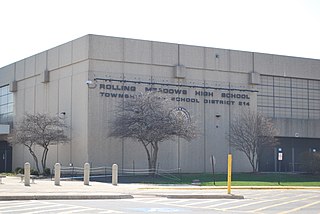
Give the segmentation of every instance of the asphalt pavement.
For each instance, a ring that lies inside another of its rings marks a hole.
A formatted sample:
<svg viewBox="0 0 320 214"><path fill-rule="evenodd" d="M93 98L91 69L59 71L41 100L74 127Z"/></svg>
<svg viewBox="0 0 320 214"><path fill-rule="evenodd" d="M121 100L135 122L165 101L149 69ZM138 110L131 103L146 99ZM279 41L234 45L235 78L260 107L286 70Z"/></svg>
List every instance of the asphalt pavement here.
<svg viewBox="0 0 320 214"><path fill-rule="evenodd" d="M20 177L6 176L2 181L0 185L0 200L66 200L95 199L128 199L143 195L146 196L152 196L172 198L206 199L244 199L242 195L227 194L227 187L206 187L191 185L164 185L127 183L125 184L112 185L111 183L96 182L90 181L88 185L84 185L84 181L78 181L62 180L59 185L54 185L54 180L48 179L35 179L34 183L30 182L30 186L25 186ZM232 187L231 190L236 189L316 189L320 190L320 187L257 187Z"/></svg>

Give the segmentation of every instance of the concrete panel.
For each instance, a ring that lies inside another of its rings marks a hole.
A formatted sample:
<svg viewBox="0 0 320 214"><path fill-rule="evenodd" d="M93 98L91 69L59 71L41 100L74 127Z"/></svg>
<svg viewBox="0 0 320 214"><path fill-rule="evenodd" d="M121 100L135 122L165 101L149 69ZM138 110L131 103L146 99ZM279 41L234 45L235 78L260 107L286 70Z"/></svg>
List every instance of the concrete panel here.
<svg viewBox="0 0 320 214"><path fill-rule="evenodd" d="M35 112L35 87L26 87L25 90L25 97L24 101L25 99L24 108L25 106L24 111L27 113L34 114Z"/></svg>
<svg viewBox="0 0 320 214"><path fill-rule="evenodd" d="M174 78L174 67L160 66L152 66L151 69L151 76L154 78L162 77L169 78L172 80L179 80L175 78L176 79L172 79L170 78Z"/></svg>
<svg viewBox="0 0 320 214"><path fill-rule="evenodd" d="M48 69L49 71L57 69L59 66L59 47L54 47L56 48L53 48L47 51L48 57L48 65L47 63Z"/></svg>
<svg viewBox="0 0 320 214"><path fill-rule="evenodd" d="M199 141L194 141L190 143L183 141L180 145L180 158L179 163L180 161L180 167L183 173L184 172L203 172L204 170L204 145L202 140L202 142L198 140Z"/></svg>
<svg viewBox="0 0 320 214"><path fill-rule="evenodd" d="M225 71L229 71L230 69L230 50L222 49L214 49L214 59L215 69Z"/></svg>
<svg viewBox="0 0 320 214"><path fill-rule="evenodd" d="M28 78L30 79L26 79L23 81L24 85L24 89L34 88L36 84L36 78ZM19 86L19 83L18 84Z"/></svg>
<svg viewBox="0 0 320 214"><path fill-rule="evenodd" d="M72 105L70 97L72 97L71 91L72 87L72 78L70 75L69 77L65 77L60 79L59 82L59 111L56 113L61 114L59 113L64 112L66 113L64 117L65 120L68 121L71 119L71 107ZM70 122L69 123L70 125Z"/></svg>
<svg viewBox="0 0 320 214"><path fill-rule="evenodd" d="M35 102L35 112L42 113L46 113L47 111L47 85L45 84L40 84L42 83L35 85L35 97L36 95Z"/></svg>
<svg viewBox="0 0 320 214"><path fill-rule="evenodd" d="M252 168L248 159L244 153L239 151L234 151L236 150L232 149L232 168L233 172L252 172ZM227 161L227 156L226 158L226 163ZM226 167L227 169L227 166Z"/></svg>
<svg viewBox="0 0 320 214"><path fill-rule="evenodd" d="M203 107L203 113L201 117L201 121L202 121L201 125L203 130L204 140L206 143L206 160L205 158L206 164L206 171L208 172L212 171L212 165L210 161L211 154L216 160L215 170L219 172L223 172L226 167L226 157L228 153L228 144L226 141L226 137L223 133L227 133L227 128L226 124L228 124L228 106L209 104L205 104ZM210 99L210 97L203 97L206 99ZM214 90L206 90L210 92ZM218 117L215 115L219 115Z"/></svg>
<svg viewBox="0 0 320 214"><path fill-rule="evenodd" d="M25 78L25 60L22 60L15 63L15 75L16 81L19 81Z"/></svg>
<svg viewBox="0 0 320 214"><path fill-rule="evenodd" d="M66 129L66 133L71 139L70 130L71 132L72 116L72 99L71 101L72 93L72 78L70 75L69 77L65 77L60 79L59 82L59 87L58 98L59 96L58 108L56 114L60 116L69 127L69 128ZM72 157L71 158L72 153L71 152L72 148L71 143L68 143L64 145L60 144L56 146L55 147L55 157L58 159L59 163L62 163L66 165L70 163L71 163ZM81 166L84 163L78 163L77 165ZM61 112L64 112L65 114L61 114Z"/></svg>
<svg viewBox="0 0 320 214"><path fill-rule="evenodd" d="M69 65L72 63L72 42L69 42L60 46L59 47L59 67L61 67Z"/></svg>
<svg viewBox="0 0 320 214"><path fill-rule="evenodd" d="M224 72L211 70L205 70L204 73L204 80L207 82L211 82L209 83L213 86L221 87L224 87L228 86L229 80L230 79L229 75Z"/></svg>
<svg viewBox="0 0 320 214"><path fill-rule="evenodd" d="M72 105L71 109L72 113L72 122L71 126L73 131L71 136L72 140L71 144L72 162L79 165L79 163L84 163L88 161L88 143L87 145L88 140L88 88L86 84L82 84L88 79L88 73L78 73L72 77L72 92L71 101ZM75 84L79 82L81 84Z"/></svg>
<svg viewBox="0 0 320 214"><path fill-rule="evenodd" d="M0 74L1 78L0 79L0 86L6 85L11 83L14 79L15 68L15 64L11 64L2 68L0 68Z"/></svg>
<svg viewBox="0 0 320 214"><path fill-rule="evenodd" d="M89 58L94 59L109 60L122 61L123 59L123 40L122 38L108 37L104 37L92 35L89 35Z"/></svg>
<svg viewBox="0 0 320 214"><path fill-rule="evenodd" d="M25 146L19 145L17 145L13 147L13 151L14 157L12 161L13 161L13 169L17 168L15 167L19 167L23 168L24 167L24 163L31 160L33 160L30 154ZM30 161L32 162L34 161ZM28 158L30 159L27 159Z"/></svg>
<svg viewBox="0 0 320 214"><path fill-rule="evenodd" d="M15 118L14 118L16 121L20 119L23 115L25 111L25 89L24 91L25 86L24 82L19 82L18 85L18 89L16 93L15 94L14 98L15 106L14 105L15 111Z"/></svg>
<svg viewBox="0 0 320 214"><path fill-rule="evenodd" d="M159 42L152 42L152 62L153 64L166 65L173 66L178 65L178 47L180 47L176 44L165 43Z"/></svg>
<svg viewBox="0 0 320 214"><path fill-rule="evenodd" d="M216 52L215 49L211 48L205 48L205 57L204 55L205 59L204 58L205 62L205 68L208 69L216 69L216 65L219 58L216 56Z"/></svg>
<svg viewBox="0 0 320 214"><path fill-rule="evenodd" d="M48 96L47 100L48 104L48 113L52 115L56 115L58 111L59 93L59 81L57 80L52 80L47 84L48 86Z"/></svg>
<svg viewBox="0 0 320 214"><path fill-rule="evenodd" d="M59 79L63 79L67 77L67 78L72 76L73 73L72 66L66 66L68 67L64 67L60 69L59 70Z"/></svg>
<svg viewBox="0 0 320 214"><path fill-rule="evenodd" d="M25 78L29 78L35 75L36 63L36 57L34 56L32 56L25 59Z"/></svg>
<svg viewBox="0 0 320 214"><path fill-rule="evenodd" d="M123 168L126 169L134 169L138 170L145 169L143 170L148 169L148 166L147 155L144 149L143 145L135 140L131 139L126 139L125 141L124 139L123 158Z"/></svg>
<svg viewBox="0 0 320 214"><path fill-rule="evenodd" d="M300 58L292 57L282 56L267 54L263 54L255 53L255 65L258 73L261 69L261 74L280 76L290 76L300 78L306 78L315 79L313 78L319 79L320 77L319 69L320 65L320 61L318 60Z"/></svg>
<svg viewBox="0 0 320 214"><path fill-rule="evenodd" d="M55 162L56 163L60 163L64 166L69 166L70 162L70 143L66 143L64 144L50 145L48 156L47 163L48 164L47 167L53 170ZM76 166L83 167L83 165L84 164L80 163Z"/></svg>
<svg viewBox="0 0 320 214"><path fill-rule="evenodd" d="M205 48L205 68L208 69L222 70L227 71L225 70L230 70L231 65L230 62L230 50L213 48Z"/></svg>
<svg viewBox="0 0 320 214"><path fill-rule="evenodd" d="M297 119L283 119L279 118L277 119L273 119L274 122L279 131L279 136L286 137L294 137L298 136L299 137L320 138L319 130L320 126L320 121L318 120Z"/></svg>
<svg viewBox="0 0 320 214"><path fill-rule="evenodd" d="M88 59L89 53L89 35L82 37L73 41L72 42L72 62L74 63Z"/></svg>
<svg viewBox="0 0 320 214"><path fill-rule="evenodd" d="M176 138L166 142L162 142L160 145L160 149L158 155L158 167L161 169L168 170L172 170L172 172L178 172L179 166L178 155L179 151L179 140L181 144L181 141L177 138ZM145 153L144 158L145 156L145 162L147 162L147 156Z"/></svg>
<svg viewBox="0 0 320 214"><path fill-rule="evenodd" d="M95 77L102 77L108 73L115 73L122 74L123 72L123 63L119 62L102 61L96 60L90 60L90 66L89 71L93 72L95 75Z"/></svg>
<svg viewBox="0 0 320 214"><path fill-rule="evenodd" d="M89 61L87 60L85 61L81 61L83 62L77 63L72 65L72 69L73 75L75 75L83 73L87 73L89 69Z"/></svg>
<svg viewBox="0 0 320 214"><path fill-rule="evenodd" d="M231 68L230 66L231 71L242 72L248 73L253 71L253 54L249 52L235 51L230 51L230 60Z"/></svg>
<svg viewBox="0 0 320 214"><path fill-rule="evenodd" d="M230 82L235 84L239 85L239 88L248 88L249 82L249 74L247 73L230 73L232 72L229 73L230 77Z"/></svg>
<svg viewBox="0 0 320 214"><path fill-rule="evenodd" d="M180 58L180 64L185 66L188 68L204 68L205 66L205 60L204 56L205 52L203 47L199 47L186 45L179 45L180 51L179 50Z"/></svg>
<svg viewBox="0 0 320 214"><path fill-rule="evenodd" d="M255 53L254 56L255 57L254 61L255 67L255 71L262 74L270 75L274 75L274 55L267 54ZM280 74L283 75L283 72Z"/></svg>
<svg viewBox="0 0 320 214"><path fill-rule="evenodd" d="M141 63L151 64L151 60L152 52L151 50L152 42L146 41L137 40L129 39L125 39L124 42L124 61L128 62L132 62Z"/></svg>
<svg viewBox="0 0 320 214"><path fill-rule="evenodd" d="M105 99L99 95L99 88L89 89L89 95L88 130L88 154L90 162L93 162L95 166L103 166L101 165L110 166L114 162L118 162L119 165L119 158L121 161L121 148L119 152L119 148L113 144L117 144L121 145L121 143L118 139L114 139L108 138L107 131L109 128L110 123L109 122L112 116L112 115L107 113L115 110L114 107L115 103L110 101L111 102L105 102ZM113 151L112 154L107 151ZM118 156L117 160L114 159Z"/></svg>
<svg viewBox="0 0 320 214"><path fill-rule="evenodd" d="M34 57L36 57L36 72L34 73L38 74L42 74L47 68L47 52L43 52L39 54L38 54Z"/></svg>
<svg viewBox="0 0 320 214"><path fill-rule="evenodd" d="M190 80L202 80L206 78L204 78L205 72L203 70L199 69L197 69L187 68L187 79Z"/></svg>
<svg viewBox="0 0 320 214"><path fill-rule="evenodd" d="M124 73L127 74L136 74L138 77L138 75L151 76L151 67L153 66L149 65L139 64L135 64L125 63L124 66Z"/></svg>
<svg viewBox="0 0 320 214"><path fill-rule="evenodd" d="M315 60L309 59L308 61L309 63L310 75L312 75L312 78L313 80L315 76L317 78L315 79L320 79L320 74L319 70L320 66L320 60Z"/></svg>
<svg viewBox="0 0 320 214"><path fill-rule="evenodd" d="M49 74L49 80L50 78L49 84L51 81L55 81L59 80L60 76L60 69L55 69L57 70L50 71Z"/></svg>

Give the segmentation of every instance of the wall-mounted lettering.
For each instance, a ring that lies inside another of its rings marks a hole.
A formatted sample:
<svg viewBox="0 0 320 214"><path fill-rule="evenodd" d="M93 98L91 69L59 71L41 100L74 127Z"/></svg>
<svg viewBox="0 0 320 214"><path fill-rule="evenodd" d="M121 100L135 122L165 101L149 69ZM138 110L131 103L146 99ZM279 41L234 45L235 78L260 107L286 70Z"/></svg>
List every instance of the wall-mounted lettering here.
<svg viewBox="0 0 320 214"><path fill-rule="evenodd" d="M198 104L201 103L205 104L222 105L229 105L250 106L250 97L248 92L240 93L230 93L229 91L223 92L229 89L214 89L194 90L192 86L186 89L181 88L178 84L175 89L174 86L167 86L163 85L163 87L147 87L141 88L137 85L125 85L125 83L117 83L111 82L107 84L99 84L99 93L101 97L127 99L133 99L136 97L136 93L140 91L149 92L156 92L163 93L169 95L176 95L173 97L171 97L171 100L177 102L181 102ZM188 96L189 93L194 95L194 97Z"/></svg>

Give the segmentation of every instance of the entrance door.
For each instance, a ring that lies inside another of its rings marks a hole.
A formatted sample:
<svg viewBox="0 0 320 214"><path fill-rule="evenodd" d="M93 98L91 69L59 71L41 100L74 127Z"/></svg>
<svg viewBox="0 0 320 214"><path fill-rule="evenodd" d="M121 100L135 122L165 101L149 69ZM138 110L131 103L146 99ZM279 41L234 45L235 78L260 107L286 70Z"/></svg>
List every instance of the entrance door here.
<svg viewBox="0 0 320 214"><path fill-rule="evenodd" d="M0 141L0 172L12 172L12 147L7 143L2 141L1 143Z"/></svg>

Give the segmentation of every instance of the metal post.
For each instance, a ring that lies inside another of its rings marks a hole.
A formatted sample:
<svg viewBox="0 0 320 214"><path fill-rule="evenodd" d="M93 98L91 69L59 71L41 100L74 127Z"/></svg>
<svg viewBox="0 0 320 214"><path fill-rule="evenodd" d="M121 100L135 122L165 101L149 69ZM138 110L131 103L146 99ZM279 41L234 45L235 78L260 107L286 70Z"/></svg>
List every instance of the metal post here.
<svg viewBox="0 0 320 214"><path fill-rule="evenodd" d="M212 154L211 157L211 163L212 167L213 179L214 185L216 185L215 174L215 158Z"/></svg>
<svg viewBox="0 0 320 214"><path fill-rule="evenodd" d="M26 186L30 186L30 163L26 162L24 165L24 185Z"/></svg>
<svg viewBox="0 0 320 214"><path fill-rule="evenodd" d="M228 189L228 194L231 194L231 182L232 166L232 154L228 154L228 175L227 179Z"/></svg>
<svg viewBox="0 0 320 214"><path fill-rule="evenodd" d="M58 186L60 185L60 179L61 167L60 163L56 163L54 169L55 167L55 185Z"/></svg>
<svg viewBox="0 0 320 214"><path fill-rule="evenodd" d="M90 164L89 163L85 163L84 166L84 185L89 185L90 170Z"/></svg>
<svg viewBox="0 0 320 214"><path fill-rule="evenodd" d="M292 149L292 172L295 172L295 150L293 146Z"/></svg>
<svg viewBox="0 0 320 214"><path fill-rule="evenodd" d="M118 183L118 165L117 164L113 164L112 167L112 185L117 185Z"/></svg>

